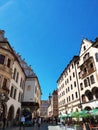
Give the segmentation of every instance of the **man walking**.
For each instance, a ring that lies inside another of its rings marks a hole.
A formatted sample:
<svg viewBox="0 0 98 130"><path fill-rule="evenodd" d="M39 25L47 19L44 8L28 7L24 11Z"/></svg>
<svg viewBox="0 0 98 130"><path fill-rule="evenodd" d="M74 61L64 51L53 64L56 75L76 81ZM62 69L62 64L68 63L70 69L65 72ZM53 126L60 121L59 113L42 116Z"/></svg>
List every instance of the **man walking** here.
<svg viewBox="0 0 98 130"><path fill-rule="evenodd" d="M25 129L24 124L25 126L25 119L24 115L22 115L20 121L20 130L21 130L21 125L23 128L24 129Z"/></svg>
<svg viewBox="0 0 98 130"><path fill-rule="evenodd" d="M41 122L41 117L38 117L38 122L37 120L38 126L38 130L40 130Z"/></svg>

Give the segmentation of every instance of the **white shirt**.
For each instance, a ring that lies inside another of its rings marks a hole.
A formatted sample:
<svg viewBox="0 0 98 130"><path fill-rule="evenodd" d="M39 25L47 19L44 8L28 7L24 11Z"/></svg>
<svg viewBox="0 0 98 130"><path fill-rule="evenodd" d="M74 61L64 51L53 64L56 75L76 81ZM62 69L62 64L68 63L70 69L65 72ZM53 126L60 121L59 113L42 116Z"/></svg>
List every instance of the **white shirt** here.
<svg viewBox="0 0 98 130"><path fill-rule="evenodd" d="M21 122L25 122L25 117L23 115L21 118Z"/></svg>

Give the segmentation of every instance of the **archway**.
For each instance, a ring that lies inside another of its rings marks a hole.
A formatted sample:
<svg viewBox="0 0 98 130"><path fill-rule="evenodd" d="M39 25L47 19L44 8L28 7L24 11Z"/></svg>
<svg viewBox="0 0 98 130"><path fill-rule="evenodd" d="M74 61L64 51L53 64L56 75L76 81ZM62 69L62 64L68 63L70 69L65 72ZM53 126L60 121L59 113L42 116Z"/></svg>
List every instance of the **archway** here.
<svg viewBox="0 0 98 130"><path fill-rule="evenodd" d="M92 92L94 96L95 94L95 98L98 99L98 87L94 87L93 89L92 87Z"/></svg>
<svg viewBox="0 0 98 130"><path fill-rule="evenodd" d="M90 100L93 100L93 95L91 91L90 90L86 90L85 94L90 102Z"/></svg>
<svg viewBox="0 0 98 130"><path fill-rule="evenodd" d="M92 110L93 109L89 106L87 106L83 109L90 111L88 110Z"/></svg>
<svg viewBox="0 0 98 130"><path fill-rule="evenodd" d="M18 125L20 120L21 112L20 108L18 108L16 114L15 121L15 125Z"/></svg>
<svg viewBox="0 0 98 130"><path fill-rule="evenodd" d="M86 97L83 93L82 97L82 101L83 103L86 102Z"/></svg>
<svg viewBox="0 0 98 130"><path fill-rule="evenodd" d="M8 125L12 125L13 124L14 114L14 106L12 106L14 105L10 106L8 114L8 123L9 121Z"/></svg>

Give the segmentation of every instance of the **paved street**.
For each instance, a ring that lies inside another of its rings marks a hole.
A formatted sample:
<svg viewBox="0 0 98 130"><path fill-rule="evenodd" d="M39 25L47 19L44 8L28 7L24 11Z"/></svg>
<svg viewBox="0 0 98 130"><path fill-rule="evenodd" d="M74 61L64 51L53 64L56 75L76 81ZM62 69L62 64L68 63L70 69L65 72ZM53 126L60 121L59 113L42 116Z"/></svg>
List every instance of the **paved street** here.
<svg viewBox="0 0 98 130"><path fill-rule="evenodd" d="M25 129L24 130L74 130L74 128L69 127L71 128L67 128L63 126L57 125L53 125L45 123L43 123L40 128L41 129L37 129L39 128L37 126L33 127L25 127ZM5 130L19 130L21 129L18 127L8 127L10 128L5 128ZM23 129L22 127L21 130L23 130ZM0 130L2 130L1 128Z"/></svg>

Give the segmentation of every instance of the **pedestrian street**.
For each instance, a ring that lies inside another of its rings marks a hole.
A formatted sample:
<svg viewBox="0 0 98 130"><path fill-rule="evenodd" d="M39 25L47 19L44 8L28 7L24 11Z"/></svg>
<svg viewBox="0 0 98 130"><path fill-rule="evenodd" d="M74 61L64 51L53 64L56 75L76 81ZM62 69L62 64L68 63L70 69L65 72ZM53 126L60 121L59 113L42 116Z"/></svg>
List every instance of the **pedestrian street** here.
<svg viewBox="0 0 98 130"><path fill-rule="evenodd" d="M43 123L39 129L37 126L33 127L24 127L23 129L23 127L20 129L20 127L9 127L4 129L4 130L76 130L74 128L60 125L53 125L51 124ZM1 128L0 130L2 130Z"/></svg>

